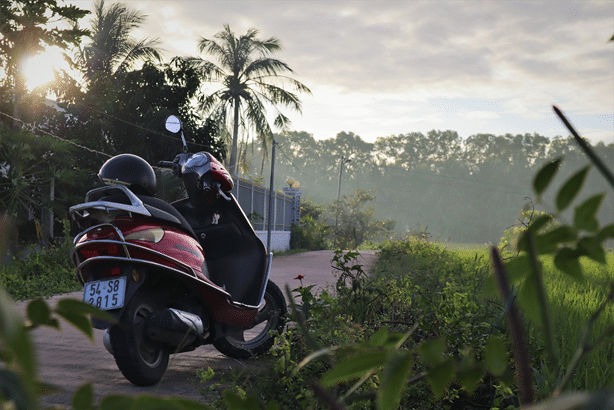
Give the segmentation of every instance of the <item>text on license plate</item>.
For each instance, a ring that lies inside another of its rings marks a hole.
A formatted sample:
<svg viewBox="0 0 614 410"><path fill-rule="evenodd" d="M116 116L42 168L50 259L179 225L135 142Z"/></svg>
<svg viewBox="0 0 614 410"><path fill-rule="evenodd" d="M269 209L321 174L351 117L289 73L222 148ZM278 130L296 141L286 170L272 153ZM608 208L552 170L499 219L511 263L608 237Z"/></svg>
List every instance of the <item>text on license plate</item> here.
<svg viewBox="0 0 614 410"><path fill-rule="evenodd" d="M124 303L126 286L126 277L117 277L119 278L90 282L86 283L84 289L83 300L88 303L101 309L106 310L114 309L123 307Z"/></svg>

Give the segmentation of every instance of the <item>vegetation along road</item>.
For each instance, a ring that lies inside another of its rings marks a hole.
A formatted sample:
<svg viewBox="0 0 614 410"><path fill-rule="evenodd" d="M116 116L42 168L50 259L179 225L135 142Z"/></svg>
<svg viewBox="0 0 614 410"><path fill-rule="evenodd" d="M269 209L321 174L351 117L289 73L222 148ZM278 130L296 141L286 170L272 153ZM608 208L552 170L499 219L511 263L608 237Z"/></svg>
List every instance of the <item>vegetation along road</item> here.
<svg viewBox="0 0 614 410"><path fill-rule="evenodd" d="M39 366L39 376L42 381L52 384L57 390L52 389L40 400L43 406L61 405L68 406L76 389L84 383L91 382L97 399L110 394L123 394L128 395L151 394L162 396L179 396L197 400L203 399L203 394L199 388L196 375L198 369L210 367L217 372L244 365L219 353L211 346L202 347L192 352L186 353L172 357L168 372L160 385L151 387L136 387L125 379L117 368L113 358L102 345L103 330L95 330L95 342L91 343L87 338L72 326L64 323L61 332L46 327L36 329L33 333ZM330 263L334 251L315 251L273 258L271 279L283 289L287 283L292 289L300 284L295 278L299 275L304 275L303 284L307 286L315 283L320 288L334 283L335 278ZM48 302L53 306L60 299L66 297L81 298L81 292L75 292L67 295L55 296ZM368 267L376 258L375 253L363 253L364 265ZM21 315L25 316L24 310L27 302L19 302L15 305Z"/></svg>

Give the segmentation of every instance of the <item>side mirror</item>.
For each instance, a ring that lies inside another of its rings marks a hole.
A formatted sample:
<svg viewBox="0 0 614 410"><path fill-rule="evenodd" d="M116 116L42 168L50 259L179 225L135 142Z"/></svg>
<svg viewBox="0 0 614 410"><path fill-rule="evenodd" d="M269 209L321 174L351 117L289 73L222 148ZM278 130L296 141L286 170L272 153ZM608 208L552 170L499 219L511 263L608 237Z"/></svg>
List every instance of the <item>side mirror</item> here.
<svg viewBox="0 0 614 410"><path fill-rule="evenodd" d="M165 126L168 131L173 133L177 133L181 130L182 126L181 121L178 117L174 115L171 115L167 117L165 122Z"/></svg>
<svg viewBox="0 0 614 410"><path fill-rule="evenodd" d="M181 120L176 115L171 115L166 118L165 127L168 131L176 134L177 133L181 132L181 136L183 144L183 152L187 152L187 144L184 136L182 130L182 125Z"/></svg>

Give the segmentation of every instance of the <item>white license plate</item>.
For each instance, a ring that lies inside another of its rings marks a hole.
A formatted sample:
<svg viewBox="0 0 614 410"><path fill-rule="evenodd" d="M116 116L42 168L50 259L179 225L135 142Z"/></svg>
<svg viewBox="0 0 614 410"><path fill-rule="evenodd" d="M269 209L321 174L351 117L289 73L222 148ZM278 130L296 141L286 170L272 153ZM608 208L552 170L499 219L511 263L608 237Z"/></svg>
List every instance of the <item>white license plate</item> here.
<svg viewBox="0 0 614 410"><path fill-rule="evenodd" d="M90 282L86 283L84 289L83 300L92 305L104 310L109 310L124 307L126 284L126 277L121 276L117 278Z"/></svg>

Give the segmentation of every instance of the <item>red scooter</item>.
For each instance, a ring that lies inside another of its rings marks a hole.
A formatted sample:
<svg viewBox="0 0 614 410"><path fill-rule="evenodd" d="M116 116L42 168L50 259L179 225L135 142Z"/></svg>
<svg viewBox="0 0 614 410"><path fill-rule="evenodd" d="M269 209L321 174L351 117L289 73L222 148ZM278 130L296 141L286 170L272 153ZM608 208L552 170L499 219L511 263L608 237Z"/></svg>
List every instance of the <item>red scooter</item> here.
<svg viewBox="0 0 614 410"><path fill-rule="evenodd" d="M282 291L269 278L272 253L267 259L266 249L232 194L233 182L229 174L215 158L206 152L188 153L184 138L184 150L171 162L162 162L157 165L170 169L183 180L188 198L170 204L155 197L156 178L152 167L140 157L128 154L119 155L107 161L98 173L105 186L87 192L85 203L70 207L70 214L83 230L75 239L72 255L79 281L84 285L83 300L108 312L117 319L116 324L93 319L93 327L106 330L103 341L123 375L135 385L152 385L160 381L167 368L170 354L192 351L200 345L213 344L221 353L234 358L245 359L268 351L274 342L273 331L282 332L286 321L287 307ZM180 128L178 117L168 117L167 129L177 132Z"/></svg>

